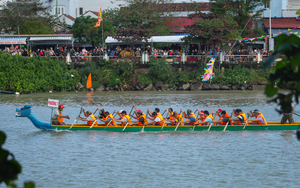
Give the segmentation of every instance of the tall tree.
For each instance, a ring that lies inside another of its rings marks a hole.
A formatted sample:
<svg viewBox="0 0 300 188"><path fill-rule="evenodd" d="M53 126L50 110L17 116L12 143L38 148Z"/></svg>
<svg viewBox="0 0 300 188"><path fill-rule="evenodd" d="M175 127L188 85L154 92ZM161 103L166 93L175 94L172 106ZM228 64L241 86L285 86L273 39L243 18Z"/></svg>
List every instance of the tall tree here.
<svg viewBox="0 0 300 188"><path fill-rule="evenodd" d="M28 34L45 34L54 33L55 25L60 22L55 16L51 16L47 8L38 0L14 0L10 1L2 2L2 5L0 7L1 10L0 29L3 29L5 32L10 33L15 32L13 33ZM31 29L36 28L38 29Z"/></svg>
<svg viewBox="0 0 300 188"><path fill-rule="evenodd" d="M186 32L190 33L190 36L188 36L184 38L185 42L189 43L190 42L199 42L206 44L215 45L219 43L228 43L230 38L237 36L240 31L240 27L238 25L233 19L231 16L227 15L219 14L221 15L211 14L206 14L196 13L198 14L193 14L189 15L189 19L194 19L194 23L190 26L185 26ZM205 44L205 51L207 50Z"/></svg>
<svg viewBox="0 0 300 188"><path fill-rule="evenodd" d="M271 0L210 0L211 5L209 10L213 13L218 14L229 14L233 16L235 21L236 21L241 28L244 28L250 18L255 19L259 19L264 10L264 5ZM242 36L248 36L252 34L251 27L246 27L243 33L242 32Z"/></svg>
<svg viewBox="0 0 300 188"><path fill-rule="evenodd" d="M135 43L143 41L148 41L149 38L154 35L167 34L171 31L171 27L166 23L172 20L169 7L171 6L171 0L124 0L128 5L127 7L123 7L118 11L117 9L111 10L108 14L110 19L114 21L116 29L116 34L111 36L118 40L126 43L132 47Z"/></svg>
<svg viewBox="0 0 300 188"><path fill-rule="evenodd" d="M123 7L119 10L115 9L107 12L106 13L111 21L112 20L115 22L116 32L115 34L111 35L112 37L129 45L130 45L132 51L135 44L144 41L148 42L151 37L155 35L166 35L171 31L171 27L167 23L172 20L171 9L170 10L172 0L123 0L129 6ZM131 67L133 70L133 63L134 59L133 57L129 57L131 60Z"/></svg>
<svg viewBox="0 0 300 188"><path fill-rule="evenodd" d="M82 16L76 18L71 30L70 31L73 35L75 39L76 42L80 42L84 44L92 44L93 48L96 45L102 44L102 30L102 26L98 27L94 27L94 26L98 20L95 18L91 18L91 16ZM103 23L103 32L105 36L105 33L111 34L113 35L115 31L113 26L112 23L104 18L101 22L102 25ZM103 37L104 41L107 38L105 37L107 36Z"/></svg>

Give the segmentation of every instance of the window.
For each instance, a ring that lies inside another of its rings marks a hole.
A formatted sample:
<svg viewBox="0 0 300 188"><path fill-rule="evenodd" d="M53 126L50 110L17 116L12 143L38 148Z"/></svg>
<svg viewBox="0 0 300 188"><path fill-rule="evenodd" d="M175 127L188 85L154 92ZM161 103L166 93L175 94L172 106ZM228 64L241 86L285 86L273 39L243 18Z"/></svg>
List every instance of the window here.
<svg viewBox="0 0 300 188"><path fill-rule="evenodd" d="M53 6L54 11L55 15L61 15L65 13L64 10L64 6Z"/></svg>
<svg viewBox="0 0 300 188"><path fill-rule="evenodd" d="M79 15L82 15L83 13L83 7L80 7L79 10Z"/></svg>
<svg viewBox="0 0 300 188"><path fill-rule="evenodd" d="M269 8L270 2L266 2L264 8Z"/></svg>

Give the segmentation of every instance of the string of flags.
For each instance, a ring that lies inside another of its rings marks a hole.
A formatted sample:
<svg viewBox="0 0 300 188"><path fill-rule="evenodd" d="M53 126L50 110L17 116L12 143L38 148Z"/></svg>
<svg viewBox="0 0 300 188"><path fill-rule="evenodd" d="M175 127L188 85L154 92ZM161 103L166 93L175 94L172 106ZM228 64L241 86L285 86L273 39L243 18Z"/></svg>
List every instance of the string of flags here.
<svg viewBox="0 0 300 188"><path fill-rule="evenodd" d="M238 40L241 44L242 41L248 42L246 41L252 41L258 39L264 39L266 40L268 38L274 38L283 33L288 32L290 33L288 34L296 34L294 35L300 34L300 32L292 32L292 30L294 30L298 28L300 28L300 26L298 27L294 27L293 29L289 29L282 32L277 33L270 36L270 35L263 36L259 37L249 38L244 38L240 39L236 38L229 38L229 40L234 40L234 41ZM228 43L229 46L231 46L231 43ZM224 43L223 45L225 45Z"/></svg>

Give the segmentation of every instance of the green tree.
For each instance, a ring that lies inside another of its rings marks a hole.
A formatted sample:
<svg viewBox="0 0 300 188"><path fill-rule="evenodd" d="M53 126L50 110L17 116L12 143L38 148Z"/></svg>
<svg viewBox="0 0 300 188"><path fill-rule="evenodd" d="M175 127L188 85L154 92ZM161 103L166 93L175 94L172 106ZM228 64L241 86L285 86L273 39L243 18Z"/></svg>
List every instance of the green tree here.
<svg viewBox="0 0 300 188"><path fill-rule="evenodd" d="M211 4L210 9L212 13L219 14L228 14L233 16L235 21L237 22L240 27L240 28L244 28L252 14L252 20L257 19L260 17L264 10L264 5L270 0L210 0ZM242 36L247 36L251 34L252 34L251 27L246 27L243 33L242 32Z"/></svg>
<svg viewBox="0 0 300 188"><path fill-rule="evenodd" d="M1 11L0 28L1 29L8 33L15 32L13 33L28 34L45 34L54 33L55 25L59 22L58 19L50 15L48 9L44 8L43 3L40 3L39 0L11 0L13 1L2 2L2 5L0 7Z"/></svg>
<svg viewBox="0 0 300 188"><path fill-rule="evenodd" d="M299 103L300 87L300 39L295 35L288 35L283 34L276 38L276 44L274 52L264 63L264 68L268 68L274 63L277 58L281 56L282 60L276 63L275 68L275 72L269 75L269 82L265 90L265 94L269 97L275 97L270 101L276 103L282 107L282 110L278 110L280 113L285 112L291 112L291 104L294 99L297 104ZM289 89L289 93L279 93L279 88Z"/></svg>
<svg viewBox="0 0 300 188"><path fill-rule="evenodd" d="M193 42L201 42L207 44L215 45L219 43L227 43L229 42L229 38L234 38L232 37L237 36L240 31L240 27L238 25L233 19L232 17L228 15L224 15L206 14L196 13L198 14L193 14L189 16L189 19L195 19L194 23L190 26L186 26L185 28L188 33L190 33L190 36L184 38L184 39L186 43ZM207 50L205 44L205 51Z"/></svg>
<svg viewBox="0 0 300 188"><path fill-rule="evenodd" d="M95 18L91 18L91 16L82 16L76 18L71 30L70 31L73 35L76 41L79 42L86 44L92 44L93 48L96 45L102 44L102 26L98 27L94 27L94 26L98 20ZM114 28L111 22L105 19L101 20L101 24L103 24L103 32L104 36L103 39L105 40L107 36L104 35L107 34L114 34Z"/></svg>
<svg viewBox="0 0 300 188"><path fill-rule="evenodd" d="M124 7L119 10L117 9L113 9L106 12L108 19L112 20L115 24L116 29L116 33L111 36L117 40L125 43L130 45L132 51L135 44L144 41L148 42L151 37L155 35L166 35L171 31L171 27L166 23L172 21L171 10L170 8L171 6L170 2L173 0L124 0L128 6ZM132 52L131 56L127 57L131 60L131 68L133 71L133 63L135 59Z"/></svg>
<svg viewBox="0 0 300 188"><path fill-rule="evenodd" d="M166 35L171 31L171 27L166 23L171 20L170 5L171 0L125 0L128 6L120 9L113 9L106 12L109 19L114 21L116 29L116 33L111 36L119 41L122 41L133 47L134 44L142 41L146 41L154 35Z"/></svg>
<svg viewBox="0 0 300 188"><path fill-rule="evenodd" d="M296 11L296 15L300 15L300 9Z"/></svg>

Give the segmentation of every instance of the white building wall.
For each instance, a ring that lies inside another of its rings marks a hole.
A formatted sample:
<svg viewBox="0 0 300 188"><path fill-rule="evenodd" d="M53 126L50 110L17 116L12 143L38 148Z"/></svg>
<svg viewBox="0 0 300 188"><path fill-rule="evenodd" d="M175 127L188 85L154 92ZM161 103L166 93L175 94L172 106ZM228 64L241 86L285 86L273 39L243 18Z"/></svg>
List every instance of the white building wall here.
<svg viewBox="0 0 300 188"><path fill-rule="evenodd" d="M125 6L125 3L123 1L119 1L113 0L113 4L111 1L112 0L88 0L88 3L87 0L78 0L78 7L77 16L81 16L79 14L79 9L82 8L83 10L83 14L89 10L98 12L100 7L102 7L102 11L103 10L111 8L117 8L120 6L118 5Z"/></svg>

